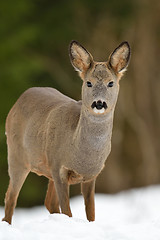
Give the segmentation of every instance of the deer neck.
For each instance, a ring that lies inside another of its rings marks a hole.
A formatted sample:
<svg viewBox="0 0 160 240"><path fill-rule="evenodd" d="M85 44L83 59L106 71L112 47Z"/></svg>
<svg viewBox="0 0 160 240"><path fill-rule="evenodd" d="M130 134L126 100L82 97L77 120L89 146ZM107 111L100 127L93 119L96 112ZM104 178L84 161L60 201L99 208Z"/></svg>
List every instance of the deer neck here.
<svg viewBox="0 0 160 240"><path fill-rule="evenodd" d="M106 148L106 145L110 143L111 139L113 122L113 118L114 110L110 112L104 116L95 116L91 115L88 111L84 109L82 104L81 112L79 120L74 136L74 142L76 146L78 146L79 149L82 148L81 150L88 148L96 151L100 150L100 151L104 148Z"/></svg>

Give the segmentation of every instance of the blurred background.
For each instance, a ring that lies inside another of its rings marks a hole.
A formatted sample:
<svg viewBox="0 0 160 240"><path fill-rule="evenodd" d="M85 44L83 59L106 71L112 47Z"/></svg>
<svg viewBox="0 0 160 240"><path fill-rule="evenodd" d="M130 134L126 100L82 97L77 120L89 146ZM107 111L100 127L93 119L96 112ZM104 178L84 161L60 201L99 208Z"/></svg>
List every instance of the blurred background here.
<svg viewBox="0 0 160 240"><path fill-rule="evenodd" d="M71 40L76 39L89 50L97 61L106 61L109 55L122 41L126 40L130 43L132 52L131 60L127 72L120 83L121 87L115 114L112 143L112 151L106 163L106 167L97 179L96 192L113 193L126 189L160 183L160 105L160 0L111 0L79 0L75 1L55 0L8 0L0 2L0 125L0 205L4 205L4 199L9 180L8 173L6 140L5 135L5 119L10 109L18 98L27 88L35 86L48 86L56 88L65 94L78 100L81 98L81 81L71 65L68 55L68 46ZM44 177L39 177L32 173L28 177L23 187L18 200L18 206L26 207L43 204L48 182ZM80 193L80 186L71 186L71 197Z"/></svg>

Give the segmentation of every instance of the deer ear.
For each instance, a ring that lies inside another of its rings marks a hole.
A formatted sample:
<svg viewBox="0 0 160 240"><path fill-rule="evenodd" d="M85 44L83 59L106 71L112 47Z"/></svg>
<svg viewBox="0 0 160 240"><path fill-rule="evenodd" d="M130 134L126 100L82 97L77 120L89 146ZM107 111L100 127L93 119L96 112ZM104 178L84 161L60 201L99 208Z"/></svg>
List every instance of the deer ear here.
<svg viewBox="0 0 160 240"><path fill-rule="evenodd" d="M109 58L109 64L112 69L113 69L116 74L121 73L125 71L126 71L129 61L130 57L130 47L128 43L129 42L122 42L112 53Z"/></svg>
<svg viewBox="0 0 160 240"><path fill-rule="evenodd" d="M90 53L81 45L76 41L73 40L70 44L69 51L70 59L72 64L76 71L83 72L88 71L86 70L90 67L93 60L93 59Z"/></svg>

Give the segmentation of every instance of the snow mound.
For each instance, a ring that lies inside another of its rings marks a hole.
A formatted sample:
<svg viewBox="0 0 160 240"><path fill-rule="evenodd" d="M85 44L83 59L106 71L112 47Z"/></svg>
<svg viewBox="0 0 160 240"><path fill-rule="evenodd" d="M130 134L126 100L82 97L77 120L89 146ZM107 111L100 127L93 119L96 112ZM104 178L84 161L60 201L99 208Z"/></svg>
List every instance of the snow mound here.
<svg viewBox="0 0 160 240"><path fill-rule="evenodd" d="M137 240L160 240L160 186L153 186L151 187L131 190L113 195L99 194L96 195L96 222L88 222L85 215L83 199L82 197L78 197L71 199L71 209L73 214L73 218L69 218L68 216L61 214L54 214L50 215L44 207L38 207L30 209L16 209L13 218L13 223L11 226L5 222L0 222L0 240L49 240L53 239L60 240L76 240L74 239L82 240ZM4 217L4 208L0 208L0 217Z"/></svg>

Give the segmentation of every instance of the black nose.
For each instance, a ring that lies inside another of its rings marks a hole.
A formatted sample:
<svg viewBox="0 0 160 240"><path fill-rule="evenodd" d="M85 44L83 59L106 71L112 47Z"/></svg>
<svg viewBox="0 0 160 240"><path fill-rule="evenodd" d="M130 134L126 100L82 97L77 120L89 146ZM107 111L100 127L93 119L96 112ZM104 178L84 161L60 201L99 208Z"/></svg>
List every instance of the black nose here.
<svg viewBox="0 0 160 240"><path fill-rule="evenodd" d="M103 108L106 109L107 109L107 105L106 102L102 102L101 100L96 101L98 102L95 101L93 102L91 107L94 108L95 107L99 110Z"/></svg>
<svg viewBox="0 0 160 240"><path fill-rule="evenodd" d="M103 108L103 104L102 101L98 100L100 101L97 101L96 106L97 109L99 110Z"/></svg>

